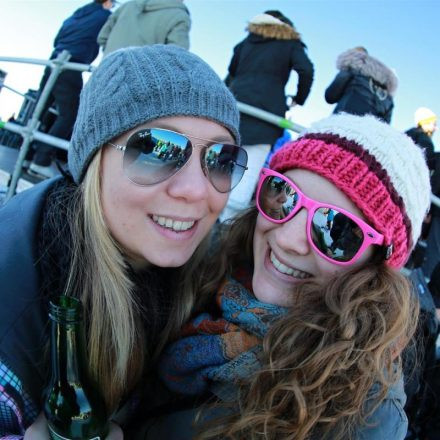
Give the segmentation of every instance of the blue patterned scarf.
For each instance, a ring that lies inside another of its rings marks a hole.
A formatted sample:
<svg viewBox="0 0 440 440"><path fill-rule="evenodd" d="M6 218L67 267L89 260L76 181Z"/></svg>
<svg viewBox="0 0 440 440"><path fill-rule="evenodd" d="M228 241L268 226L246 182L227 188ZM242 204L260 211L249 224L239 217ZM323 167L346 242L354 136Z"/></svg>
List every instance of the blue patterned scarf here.
<svg viewBox="0 0 440 440"><path fill-rule="evenodd" d="M226 399L231 389L222 395L220 390L234 384L237 380L247 377L261 366L259 358L262 350L261 342L272 322L287 312L285 308L260 302L240 283L232 278L223 283L216 296L216 303L219 314L215 317L207 313L203 313L190 322L183 328L181 338L170 345L163 354L159 364L159 374L169 389L175 392L188 395L197 395L210 391L222 398Z"/></svg>

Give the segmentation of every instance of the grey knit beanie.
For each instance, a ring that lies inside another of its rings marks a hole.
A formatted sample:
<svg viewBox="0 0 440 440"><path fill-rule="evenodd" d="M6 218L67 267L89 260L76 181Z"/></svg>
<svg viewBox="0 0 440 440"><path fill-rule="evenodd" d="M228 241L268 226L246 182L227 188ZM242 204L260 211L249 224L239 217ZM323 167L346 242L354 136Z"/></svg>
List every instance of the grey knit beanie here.
<svg viewBox="0 0 440 440"><path fill-rule="evenodd" d="M81 93L79 110L75 124L68 153L68 166L76 183L81 183L89 164L94 155L105 143L142 123L161 117L182 115L200 117L214 121L227 128L235 139L236 143L240 144L239 125L239 113L233 96L211 67L197 56L179 47L171 45L155 45L122 49L107 56L93 73Z"/></svg>

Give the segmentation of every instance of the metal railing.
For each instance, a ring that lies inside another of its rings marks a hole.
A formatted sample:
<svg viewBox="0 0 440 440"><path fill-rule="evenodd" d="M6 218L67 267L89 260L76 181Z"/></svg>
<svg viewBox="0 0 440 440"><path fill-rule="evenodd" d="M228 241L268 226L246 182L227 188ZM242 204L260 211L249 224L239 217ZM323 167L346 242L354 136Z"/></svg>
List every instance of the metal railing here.
<svg viewBox="0 0 440 440"><path fill-rule="evenodd" d="M0 57L0 61L40 65L52 67L52 71L40 95L33 113L26 126L23 126L9 122L4 122L0 121L0 127L23 136L23 141L20 150L8 188L5 201L9 200L15 193L18 181L22 172L22 166L31 143L34 139L45 143L55 147L67 150L70 142L38 131L39 121L41 113L58 76L64 70L73 70L85 72L91 72L95 69L91 65L69 62L70 54L66 51L62 51L56 59L46 60L28 58ZM239 111L246 114L260 119L282 128L291 130L298 133L302 132L307 128L289 120L256 107L240 102L237 103ZM431 193L431 202L440 208L440 198ZM3 87L20 94L21 93L2 83Z"/></svg>
<svg viewBox="0 0 440 440"><path fill-rule="evenodd" d="M282 128L291 130L295 132L299 133L303 132L306 128L289 120L261 109L241 102L237 102L237 104L239 111L246 114L260 119L273 124Z"/></svg>
<svg viewBox="0 0 440 440"><path fill-rule="evenodd" d="M68 51L62 51L57 58L50 60L44 60L29 58L0 57L0 61L41 65L51 67L51 72L37 102L33 113L26 126L22 126L8 122L2 123L2 128L12 131L22 136L23 140L7 191L5 201L6 203L15 193L22 170L23 163L27 154L31 143L34 139L41 140L46 143L55 147L68 149L69 142L37 131L40 123L39 119L44 108L45 104L58 77L63 70L92 71L92 66L78 63L74 63L68 62L71 56Z"/></svg>

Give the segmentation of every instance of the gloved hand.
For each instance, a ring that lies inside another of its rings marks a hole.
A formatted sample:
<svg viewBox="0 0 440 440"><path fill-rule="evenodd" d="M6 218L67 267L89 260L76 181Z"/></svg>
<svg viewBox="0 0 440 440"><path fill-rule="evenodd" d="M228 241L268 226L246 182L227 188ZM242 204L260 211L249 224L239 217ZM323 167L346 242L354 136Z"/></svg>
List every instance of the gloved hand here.
<svg viewBox="0 0 440 440"><path fill-rule="evenodd" d="M286 100L287 106L291 109L297 105L296 101L295 100L296 97L292 95L288 95Z"/></svg>

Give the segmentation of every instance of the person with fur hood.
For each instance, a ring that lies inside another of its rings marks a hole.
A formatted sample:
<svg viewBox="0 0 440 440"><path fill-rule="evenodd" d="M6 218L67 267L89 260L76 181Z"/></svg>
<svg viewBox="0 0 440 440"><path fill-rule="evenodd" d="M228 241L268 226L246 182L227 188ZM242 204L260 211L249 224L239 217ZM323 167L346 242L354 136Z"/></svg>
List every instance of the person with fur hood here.
<svg viewBox="0 0 440 440"><path fill-rule="evenodd" d="M237 100L283 117L288 109L286 101L285 88L292 70L298 74L297 90L290 106L304 104L310 92L313 81L314 67L306 52L306 47L292 22L279 11L269 10L252 18L246 29L249 33L246 38L234 47L233 55L228 70L227 84ZM222 221L232 217L241 209L246 208L249 204L257 182L259 172L265 162L266 157L275 141L283 135L283 129L260 119L240 113L240 128L243 144L248 154L248 169L243 180L232 192L226 210L221 214Z"/></svg>
<svg viewBox="0 0 440 440"><path fill-rule="evenodd" d="M393 71L380 61L368 54L367 50L362 47L355 47L344 52L338 56L336 66L340 71L325 92L325 98L328 104L337 103L333 113L345 112L357 115L372 114L390 124L394 104L393 98L398 82L397 78Z"/></svg>

